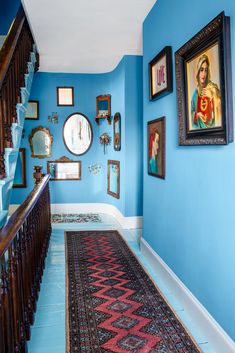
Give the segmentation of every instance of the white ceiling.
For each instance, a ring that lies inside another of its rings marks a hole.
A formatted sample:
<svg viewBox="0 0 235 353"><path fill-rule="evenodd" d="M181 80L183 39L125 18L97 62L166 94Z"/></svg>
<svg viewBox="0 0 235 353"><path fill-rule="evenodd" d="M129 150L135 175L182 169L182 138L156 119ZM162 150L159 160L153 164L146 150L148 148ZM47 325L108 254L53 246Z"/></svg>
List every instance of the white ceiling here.
<svg viewBox="0 0 235 353"><path fill-rule="evenodd" d="M55 72L99 73L112 71L117 65L124 55L131 55L142 54L142 24L146 16L152 7L156 0L21 0L29 21L40 55L40 71Z"/></svg>

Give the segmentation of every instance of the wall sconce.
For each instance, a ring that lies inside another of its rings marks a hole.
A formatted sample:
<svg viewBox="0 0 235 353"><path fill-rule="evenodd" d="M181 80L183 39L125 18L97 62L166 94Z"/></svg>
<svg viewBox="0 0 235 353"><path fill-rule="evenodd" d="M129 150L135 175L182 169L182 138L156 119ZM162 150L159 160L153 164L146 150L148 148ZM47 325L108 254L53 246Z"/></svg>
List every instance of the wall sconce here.
<svg viewBox="0 0 235 353"><path fill-rule="evenodd" d="M96 175L100 172L102 168L101 165L95 164L90 164L88 167L89 172L94 175Z"/></svg>
<svg viewBox="0 0 235 353"><path fill-rule="evenodd" d="M52 113L51 117L49 114L48 119L48 121L53 124L58 124L58 113L56 112L52 112Z"/></svg>
<svg viewBox="0 0 235 353"><path fill-rule="evenodd" d="M100 144L104 146L104 155L106 152L107 144L108 146L111 142L111 137L107 134L109 133L104 132L106 133L103 133L100 137Z"/></svg>

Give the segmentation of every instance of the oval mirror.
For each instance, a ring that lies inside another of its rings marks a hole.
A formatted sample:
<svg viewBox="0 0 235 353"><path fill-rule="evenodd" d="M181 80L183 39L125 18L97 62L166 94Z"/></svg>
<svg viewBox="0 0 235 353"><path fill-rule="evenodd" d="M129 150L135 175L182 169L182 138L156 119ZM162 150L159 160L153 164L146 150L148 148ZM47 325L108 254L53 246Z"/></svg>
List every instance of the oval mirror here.
<svg viewBox="0 0 235 353"><path fill-rule="evenodd" d="M66 120L64 124L63 131L63 137L66 148L73 154L78 155L82 155L88 151L92 143L92 128L90 123L87 117L80 113L72 113Z"/></svg>

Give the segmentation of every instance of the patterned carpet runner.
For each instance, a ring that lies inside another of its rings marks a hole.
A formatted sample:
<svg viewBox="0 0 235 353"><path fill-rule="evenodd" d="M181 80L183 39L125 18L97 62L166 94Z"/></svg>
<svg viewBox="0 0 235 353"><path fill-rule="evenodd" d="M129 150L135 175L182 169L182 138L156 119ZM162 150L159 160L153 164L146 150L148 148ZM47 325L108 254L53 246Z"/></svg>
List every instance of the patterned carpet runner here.
<svg viewBox="0 0 235 353"><path fill-rule="evenodd" d="M66 236L67 288L67 353L191 353L201 352L155 286L128 247L117 231L67 231Z"/></svg>

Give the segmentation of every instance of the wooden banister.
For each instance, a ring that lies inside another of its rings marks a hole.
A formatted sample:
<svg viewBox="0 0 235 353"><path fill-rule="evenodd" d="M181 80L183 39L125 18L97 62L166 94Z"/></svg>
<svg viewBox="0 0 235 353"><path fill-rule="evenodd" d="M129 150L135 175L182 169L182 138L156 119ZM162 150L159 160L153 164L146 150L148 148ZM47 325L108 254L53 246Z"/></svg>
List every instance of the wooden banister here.
<svg viewBox="0 0 235 353"><path fill-rule="evenodd" d="M30 326L34 320L34 316L43 270L51 232L50 198L49 189L49 182L50 176L46 175L39 183L35 185L34 189L20 207L13 213L8 222L0 232L0 343L1 353L27 353L27 341L30 337Z"/></svg>
<svg viewBox="0 0 235 353"><path fill-rule="evenodd" d="M0 90L1 88L5 77L13 56L15 50L17 45L18 40L20 36L24 23L26 20L22 5L21 5L13 22L6 38L4 42L3 46L0 51Z"/></svg>
<svg viewBox="0 0 235 353"><path fill-rule="evenodd" d="M12 214L7 223L0 231L0 258L4 254L13 240L16 234L23 225L25 220L34 207L38 201L43 191L47 187L50 176L48 174L43 177L42 181L38 184L36 184L32 192L28 196L24 202L24 203L19 206L16 211Z"/></svg>
<svg viewBox="0 0 235 353"><path fill-rule="evenodd" d="M27 73L27 64L30 59L30 53L33 49L34 42L28 23L21 5L5 40L3 46L0 51L0 180L6 177L4 161L4 147L13 147L12 145L11 124L17 121L16 110L16 104L21 102L21 95L20 88L24 86L24 74Z"/></svg>

